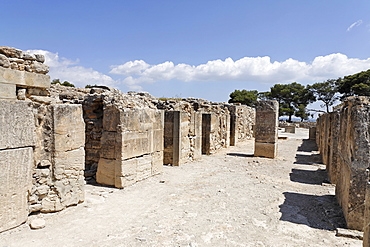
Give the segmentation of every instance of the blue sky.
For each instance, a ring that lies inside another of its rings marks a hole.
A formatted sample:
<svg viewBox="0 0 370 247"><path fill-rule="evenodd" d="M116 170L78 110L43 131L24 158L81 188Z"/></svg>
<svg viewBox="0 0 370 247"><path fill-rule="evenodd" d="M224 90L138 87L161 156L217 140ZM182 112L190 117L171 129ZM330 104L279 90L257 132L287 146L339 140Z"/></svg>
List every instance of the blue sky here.
<svg viewBox="0 0 370 247"><path fill-rule="evenodd" d="M69 81L79 86L90 84L105 84L118 88L124 92L132 90L147 91L156 97L191 97L202 98L214 101L227 101L230 93L236 89L267 91L275 83L288 83L296 81L303 84L310 84L370 69L370 1L360 0L347 1L337 0L313 0L309 1L297 0L251 0L247 1L235 0L196 1L190 0L155 0L135 1L113 0L99 1L93 0L63 1L17 0L7 1L1 0L0 45L13 47L45 54L51 77Z"/></svg>

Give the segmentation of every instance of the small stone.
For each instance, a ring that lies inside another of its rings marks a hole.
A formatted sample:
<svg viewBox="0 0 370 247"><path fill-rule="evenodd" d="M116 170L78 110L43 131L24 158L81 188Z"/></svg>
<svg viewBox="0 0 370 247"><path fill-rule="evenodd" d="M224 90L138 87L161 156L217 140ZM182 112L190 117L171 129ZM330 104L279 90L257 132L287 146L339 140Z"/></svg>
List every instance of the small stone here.
<svg viewBox="0 0 370 247"><path fill-rule="evenodd" d="M45 227L46 223L44 219L38 218L36 219L32 219L29 225L30 225L30 228L34 230L39 229L41 229Z"/></svg>
<svg viewBox="0 0 370 247"><path fill-rule="evenodd" d="M358 230L353 230L341 228L337 228L336 231L336 236L339 237L344 237L356 239L363 240L363 232L357 231Z"/></svg>

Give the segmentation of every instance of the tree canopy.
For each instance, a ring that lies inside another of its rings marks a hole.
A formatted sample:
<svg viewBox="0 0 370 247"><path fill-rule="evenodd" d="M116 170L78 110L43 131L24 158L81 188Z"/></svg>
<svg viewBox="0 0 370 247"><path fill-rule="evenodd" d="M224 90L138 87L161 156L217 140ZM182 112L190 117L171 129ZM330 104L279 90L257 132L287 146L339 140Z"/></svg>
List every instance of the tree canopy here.
<svg viewBox="0 0 370 247"><path fill-rule="evenodd" d="M243 104L254 107L256 103L258 98L258 91L256 90L249 90L251 91L245 90L236 90L230 94L230 98L228 102L231 103L239 103Z"/></svg>
<svg viewBox="0 0 370 247"><path fill-rule="evenodd" d="M338 87L338 91L343 94L342 98L355 95L360 96L370 96L370 68L369 70L358 73L340 78L336 80L337 85Z"/></svg>
<svg viewBox="0 0 370 247"><path fill-rule="evenodd" d="M62 84L59 79L55 79L50 83L53 84L59 84L63 86L71 87L75 87L73 84L67 81L64 81Z"/></svg>
<svg viewBox="0 0 370 247"><path fill-rule="evenodd" d="M309 91L310 89L316 98L316 100L320 100L325 104L321 107L325 106L326 108L326 112L329 112L329 107L333 105L339 98L337 95L338 91L337 89L336 82L338 80L330 79L329 80L319 83L315 83L312 85L308 85Z"/></svg>
<svg viewBox="0 0 370 247"><path fill-rule="evenodd" d="M279 116L288 115L288 120L290 123L293 115L294 115L302 119L308 119L309 114L307 113L306 108L308 104L314 102L315 98L312 92L306 87L296 82L288 84L276 84L270 88L270 92L263 93L267 99L277 100L279 103Z"/></svg>

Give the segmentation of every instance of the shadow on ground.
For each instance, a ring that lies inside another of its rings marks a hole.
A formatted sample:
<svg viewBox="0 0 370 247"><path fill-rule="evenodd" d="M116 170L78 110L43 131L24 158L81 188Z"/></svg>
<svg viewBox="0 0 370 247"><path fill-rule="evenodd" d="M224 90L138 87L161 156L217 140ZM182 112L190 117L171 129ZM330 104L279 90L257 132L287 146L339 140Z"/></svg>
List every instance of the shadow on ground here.
<svg viewBox="0 0 370 247"><path fill-rule="evenodd" d="M252 154L236 153L227 153L228 156L243 157L254 157L254 155Z"/></svg>
<svg viewBox="0 0 370 247"><path fill-rule="evenodd" d="M280 220L287 221L298 224L304 224L313 228L328 230L334 230L339 227L344 228L347 226L346 225L342 211L334 195L324 195L320 196L289 192L284 192L285 199L283 204L279 206L282 214ZM327 173L325 169L320 169L321 159L320 155L312 151L317 151L317 147L315 141L311 140L303 140L302 145L298 147L295 164L302 165L312 165L310 166L304 166L308 169L301 169L293 168L290 174L291 181L296 182L313 185L320 185L324 182L327 182Z"/></svg>
<svg viewBox="0 0 370 247"><path fill-rule="evenodd" d="M345 228L346 225L342 211L336 200L335 196L331 195L327 195L319 196L288 192L284 192L285 200L283 204L279 206L282 214L280 220L287 221L298 224L303 224L313 228L328 230L334 230L339 227L340 228Z"/></svg>
<svg viewBox="0 0 370 247"><path fill-rule="evenodd" d="M296 182L308 184L313 184L320 185L324 182L327 183L327 174L326 170L320 169L314 170L292 169L292 172L288 175L290 175L290 180L294 182Z"/></svg>

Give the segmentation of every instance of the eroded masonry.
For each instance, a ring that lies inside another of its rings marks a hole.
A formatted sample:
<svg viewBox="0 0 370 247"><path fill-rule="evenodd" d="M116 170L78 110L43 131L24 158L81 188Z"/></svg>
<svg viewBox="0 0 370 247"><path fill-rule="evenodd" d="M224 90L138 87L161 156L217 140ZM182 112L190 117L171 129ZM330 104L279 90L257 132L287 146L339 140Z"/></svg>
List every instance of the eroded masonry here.
<svg viewBox="0 0 370 247"><path fill-rule="evenodd" d="M340 105L333 112L320 116L317 123L317 141L321 155L322 153L323 162L326 166L331 183L336 184L336 197L343 210L346 219L347 225L350 229L364 230L364 246L370 246L370 195L369 179L370 161L370 102L368 97L359 96L361 97L349 97Z"/></svg>
<svg viewBox="0 0 370 247"><path fill-rule="evenodd" d="M51 85L47 66L42 55L30 54L14 48L0 46L0 228L0 232L17 226L26 221L29 214L33 212L55 212L84 201L84 187L86 182L96 183L121 188L161 172L164 164L177 166L200 158L202 154L211 154L220 149L252 137L252 129L255 119L255 109L246 106L211 102L194 98L162 101L146 93L129 92L125 94L116 89L105 87L75 88Z"/></svg>

